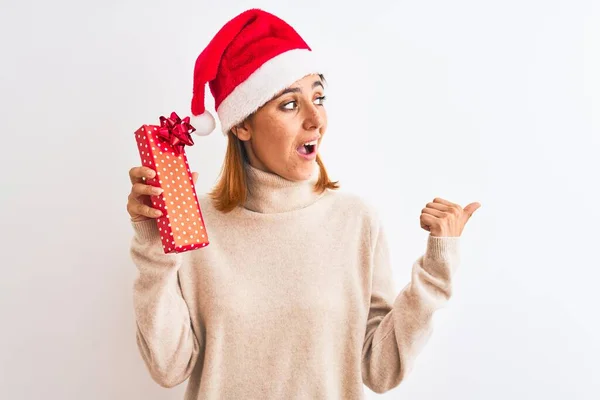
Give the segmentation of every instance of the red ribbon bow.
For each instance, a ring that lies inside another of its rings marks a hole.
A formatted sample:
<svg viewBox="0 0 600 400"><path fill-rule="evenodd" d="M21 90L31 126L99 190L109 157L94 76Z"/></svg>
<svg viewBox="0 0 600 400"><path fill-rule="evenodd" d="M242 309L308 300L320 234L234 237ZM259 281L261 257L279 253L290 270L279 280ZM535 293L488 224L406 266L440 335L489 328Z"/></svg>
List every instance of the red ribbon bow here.
<svg viewBox="0 0 600 400"><path fill-rule="evenodd" d="M175 112L172 112L170 118L167 118L163 116L160 117L160 127L158 130L158 138L172 146L176 154L178 155L182 153L185 145L190 146L194 144L190 134L196 130L189 122L191 117L186 117L182 120Z"/></svg>

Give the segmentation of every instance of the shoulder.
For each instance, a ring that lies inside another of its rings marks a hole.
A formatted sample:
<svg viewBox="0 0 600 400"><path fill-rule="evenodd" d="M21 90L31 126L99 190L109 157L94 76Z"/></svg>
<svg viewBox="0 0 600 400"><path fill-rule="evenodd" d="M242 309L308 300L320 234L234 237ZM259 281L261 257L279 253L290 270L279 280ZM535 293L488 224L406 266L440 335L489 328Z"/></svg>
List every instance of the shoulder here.
<svg viewBox="0 0 600 400"><path fill-rule="evenodd" d="M355 212L360 214L368 218L377 218L377 212L373 203L365 197L356 193L347 191L341 191L330 191L329 197L331 198L335 206L345 209L351 209Z"/></svg>
<svg viewBox="0 0 600 400"><path fill-rule="evenodd" d="M216 208L213 201L212 197L207 193L198 194L198 202L204 221L210 225L214 225L216 221L219 221L223 219L220 212Z"/></svg>
<svg viewBox="0 0 600 400"><path fill-rule="evenodd" d="M201 193L203 194L198 194L198 199L200 207L206 209L210 208L214 208L211 197L208 193Z"/></svg>
<svg viewBox="0 0 600 400"><path fill-rule="evenodd" d="M224 214L215 207L213 198L207 193L198 194L198 200L201 211L203 215L204 219L213 220L222 220L224 215Z"/></svg>
<svg viewBox="0 0 600 400"><path fill-rule="evenodd" d="M374 203L365 197L356 193L345 191L336 190L330 192L328 196L330 204L331 212L335 214L341 214L347 218L361 223L364 227L374 234L380 229L381 223L381 217Z"/></svg>

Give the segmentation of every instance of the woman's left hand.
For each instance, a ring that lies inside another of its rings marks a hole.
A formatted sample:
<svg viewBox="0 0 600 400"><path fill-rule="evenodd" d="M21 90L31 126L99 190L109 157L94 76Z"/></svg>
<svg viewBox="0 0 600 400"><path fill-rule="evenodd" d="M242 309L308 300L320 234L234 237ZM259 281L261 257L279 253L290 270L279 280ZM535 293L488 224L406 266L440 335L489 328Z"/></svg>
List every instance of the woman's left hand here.
<svg viewBox="0 0 600 400"><path fill-rule="evenodd" d="M467 205L464 209L459 205L440 198L435 198L433 202L427 203L426 208L423 209L420 218L420 224L422 228L430 232L432 236L456 237L461 235L466 223L477 209L482 205L476 202Z"/></svg>

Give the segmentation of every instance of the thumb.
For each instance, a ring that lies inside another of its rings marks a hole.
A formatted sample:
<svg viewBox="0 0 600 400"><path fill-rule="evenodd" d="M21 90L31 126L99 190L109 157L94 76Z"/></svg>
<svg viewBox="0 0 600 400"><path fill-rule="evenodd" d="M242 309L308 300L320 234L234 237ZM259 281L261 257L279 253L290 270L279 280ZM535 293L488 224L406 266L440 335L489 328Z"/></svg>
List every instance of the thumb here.
<svg viewBox="0 0 600 400"><path fill-rule="evenodd" d="M475 211L482 206L481 205L481 204L477 202L473 202L475 203L471 203L464 208L465 213L466 213L468 218L470 218Z"/></svg>
<svg viewBox="0 0 600 400"><path fill-rule="evenodd" d="M195 185L198 179L199 175L199 173L197 172L192 172L192 176L193 182Z"/></svg>

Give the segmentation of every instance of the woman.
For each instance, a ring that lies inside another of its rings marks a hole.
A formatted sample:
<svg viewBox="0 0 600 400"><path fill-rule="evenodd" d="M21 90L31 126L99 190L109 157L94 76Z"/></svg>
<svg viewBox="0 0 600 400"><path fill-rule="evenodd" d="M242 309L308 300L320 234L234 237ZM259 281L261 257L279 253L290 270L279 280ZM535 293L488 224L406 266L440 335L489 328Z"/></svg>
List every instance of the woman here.
<svg viewBox="0 0 600 400"><path fill-rule="evenodd" d="M215 121L204 107L204 84L209 84L228 146L222 175L213 192L198 198L211 243L205 248L177 254L163 254L155 218L161 214L149 206L148 196L155 189L142 181L155 173L147 167L135 167L129 172L133 186L127 205L135 232L130 251L139 273L133 288L138 347L153 379L164 387L174 387L189 378L185 399L363 399L363 383L379 394L394 388L407 376L432 331L432 314L450 299L452 276L459 263L459 235L478 202L464 208L440 198L428 204L421 214L421 226L430 232L425 253L413 265L411 282L398 294L394 288L385 232L375 211L358 197L336 191L338 184L329 180L318 150L327 126L324 78L309 47L289 25L271 14L253 8L232 19L217 34L196 61L192 105L193 125L201 135L211 133Z"/></svg>

